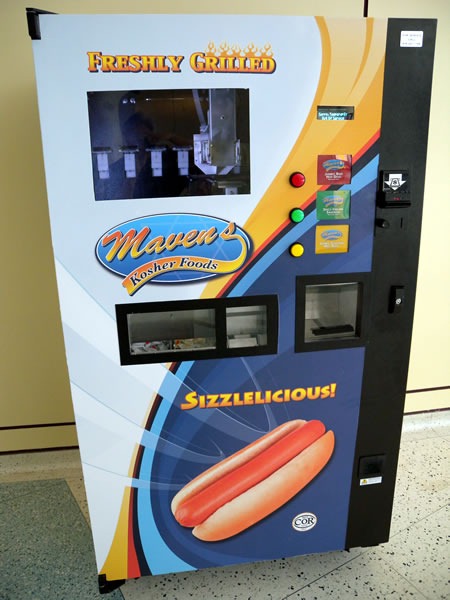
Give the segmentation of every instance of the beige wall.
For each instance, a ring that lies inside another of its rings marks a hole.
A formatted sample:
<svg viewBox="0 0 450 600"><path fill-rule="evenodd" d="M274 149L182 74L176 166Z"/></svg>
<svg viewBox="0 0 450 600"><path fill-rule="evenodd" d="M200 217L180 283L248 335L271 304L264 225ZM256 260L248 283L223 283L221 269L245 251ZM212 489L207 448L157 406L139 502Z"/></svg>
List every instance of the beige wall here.
<svg viewBox="0 0 450 600"><path fill-rule="evenodd" d="M3 218L2 237L3 262L0 301L0 451L62 446L77 444L71 404L59 313L48 217L31 42L28 35L24 8L31 3L20 0L0 0L0 20L4 28L0 41L3 68L0 101L1 126L0 163L0 199ZM450 385L450 351L448 298L450 291L448 278L450 252L444 247L450 215L450 202L443 207L443 178L448 170L448 141L450 137L448 115L449 86L444 64L449 55L449 11L447 0L398 0L394 3L383 0L370 0L371 16L420 16L440 18L431 126L422 250L411 365L408 389L418 389ZM311 1L285 0L276 4L267 0L229 0L226 4L203 0L43 0L34 5L49 11L64 13L127 13L155 12L320 14L331 16L362 16L363 0L321 0ZM450 406L450 391L408 395L408 411Z"/></svg>

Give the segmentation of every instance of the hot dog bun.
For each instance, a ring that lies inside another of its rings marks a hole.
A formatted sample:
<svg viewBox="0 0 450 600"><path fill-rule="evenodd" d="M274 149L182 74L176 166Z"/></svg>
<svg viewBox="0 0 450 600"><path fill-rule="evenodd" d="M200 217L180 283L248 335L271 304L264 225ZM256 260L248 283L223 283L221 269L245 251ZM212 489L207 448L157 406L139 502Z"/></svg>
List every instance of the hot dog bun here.
<svg viewBox="0 0 450 600"><path fill-rule="evenodd" d="M183 526L194 527L203 522L219 508L242 494L268 477L282 467L318 439L325 433L325 426L319 421L315 420L302 424L246 462L221 477L180 504L174 515L177 521Z"/></svg>
<svg viewBox="0 0 450 600"><path fill-rule="evenodd" d="M217 541L233 536L256 523L284 504L308 484L325 466L333 453L334 445L334 435L332 431L325 433L325 426L319 421L294 420L280 426L201 474L184 487L173 499L171 507L176 520L183 526L193 527L193 535L204 541Z"/></svg>
<svg viewBox="0 0 450 600"><path fill-rule="evenodd" d="M333 453L334 445L334 433L329 431L296 457L263 481L220 508L204 522L193 529L193 535L203 541L217 541L228 538L246 529L270 514L287 502L310 482L325 466Z"/></svg>

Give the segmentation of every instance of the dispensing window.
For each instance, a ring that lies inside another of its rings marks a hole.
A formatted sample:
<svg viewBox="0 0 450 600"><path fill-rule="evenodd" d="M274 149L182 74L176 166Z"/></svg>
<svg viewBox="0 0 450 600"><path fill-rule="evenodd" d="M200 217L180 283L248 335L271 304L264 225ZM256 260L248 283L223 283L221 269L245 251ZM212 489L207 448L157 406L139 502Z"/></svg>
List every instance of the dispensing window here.
<svg viewBox="0 0 450 600"><path fill-rule="evenodd" d="M357 309L360 284L356 283L308 285L305 291L305 330L304 341L309 342L321 339L331 339L353 337L357 336Z"/></svg>
<svg viewBox="0 0 450 600"><path fill-rule="evenodd" d="M362 308L367 275L363 274L340 276L336 275L319 277L320 276L297 278L296 344L296 351L303 351L324 348L344 347L362 344L363 324L363 312Z"/></svg>
<svg viewBox="0 0 450 600"><path fill-rule="evenodd" d="M237 348L266 346L268 337L267 318L267 307L263 305L261 306L239 306L226 308L226 322L227 344L227 348Z"/></svg>
<svg viewBox="0 0 450 600"><path fill-rule="evenodd" d="M176 310L155 312L132 313L127 315L129 351L131 355L137 355L172 352L204 350L216 349L215 314L215 309Z"/></svg>
<svg viewBox="0 0 450 600"><path fill-rule="evenodd" d="M116 310L121 364L139 364L172 361L244 356L275 353L277 349L278 327L278 302L276 296L254 296L256 297L229 298L116 305Z"/></svg>

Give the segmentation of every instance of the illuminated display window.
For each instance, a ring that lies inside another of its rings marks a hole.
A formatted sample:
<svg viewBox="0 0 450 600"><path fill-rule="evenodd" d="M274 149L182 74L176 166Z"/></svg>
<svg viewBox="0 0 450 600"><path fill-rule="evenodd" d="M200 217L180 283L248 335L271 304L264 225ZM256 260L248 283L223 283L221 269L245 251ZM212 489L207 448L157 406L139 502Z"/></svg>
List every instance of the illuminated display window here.
<svg viewBox="0 0 450 600"><path fill-rule="evenodd" d="M354 106L317 106L317 120L334 121L346 121L354 119Z"/></svg>

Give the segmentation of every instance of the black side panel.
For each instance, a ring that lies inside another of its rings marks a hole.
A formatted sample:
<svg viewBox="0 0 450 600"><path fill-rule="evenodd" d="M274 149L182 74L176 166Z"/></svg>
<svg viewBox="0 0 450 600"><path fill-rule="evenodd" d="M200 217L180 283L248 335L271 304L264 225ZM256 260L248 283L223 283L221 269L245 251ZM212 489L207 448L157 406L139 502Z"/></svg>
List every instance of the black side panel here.
<svg viewBox="0 0 450 600"><path fill-rule="evenodd" d="M388 24L380 152L380 184L375 229L369 336L366 353L359 426L355 453L354 474L351 492L346 547L374 545L388 541L404 405L413 318L418 263L432 75L436 27L436 20L408 19L389 19ZM408 180L406 186L392 192L388 206L382 192L382 182L388 172L401 175L400 181ZM423 45L417 47L417 36L413 35L412 46L400 47L401 32L423 32ZM382 476L382 482L371 485L360 485L361 473L370 473L373 466L373 473ZM407 192L396 206L396 197L406 188Z"/></svg>

